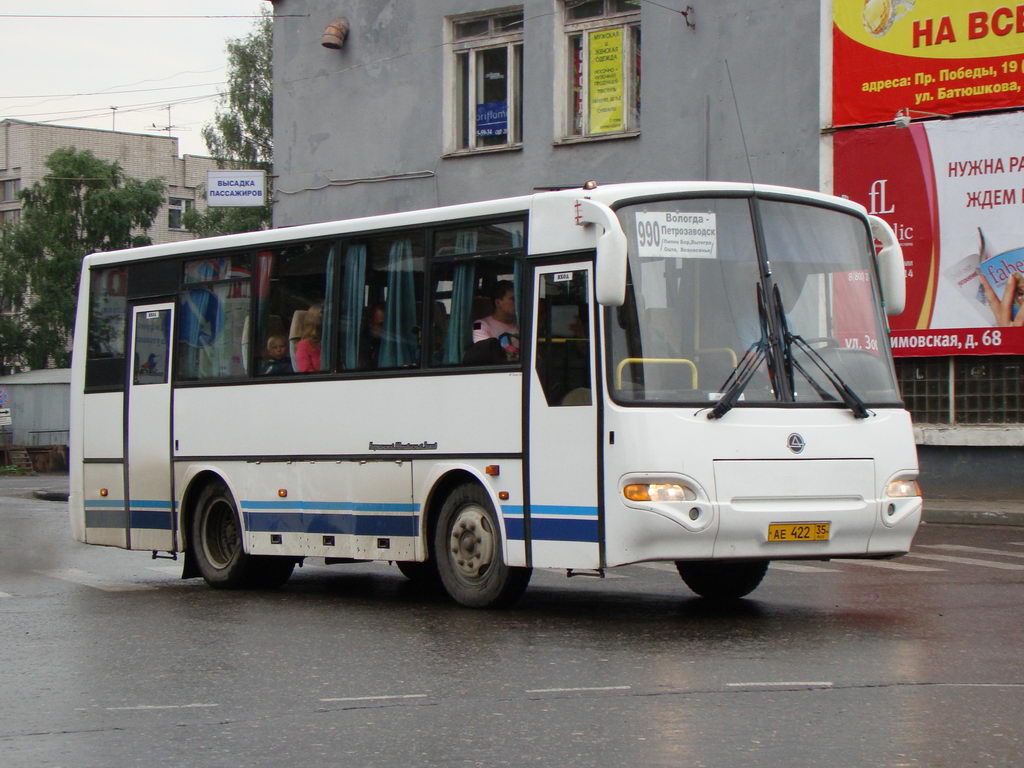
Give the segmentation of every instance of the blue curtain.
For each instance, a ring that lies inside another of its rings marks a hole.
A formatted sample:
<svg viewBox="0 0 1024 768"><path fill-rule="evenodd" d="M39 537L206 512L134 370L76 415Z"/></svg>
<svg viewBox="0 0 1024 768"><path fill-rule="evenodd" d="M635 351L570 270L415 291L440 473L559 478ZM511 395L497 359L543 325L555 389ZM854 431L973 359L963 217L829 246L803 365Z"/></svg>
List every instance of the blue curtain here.
<svg viewBox="0 0 1024 768"><path fill-rule="evenodd" d="M460 364L467 348L471 345L472 335L471 327L474 298L476 289L475 274L475 265L471 263L456 264L453 270L451 308L445 346L443 364ZM459 231L456 235L455 248L456 254L468 254L476 252L478 248L478 233L475 229Z"/></svg>
<svg viewBox="0 0 1024 768"><path fill-rule="evenodd" d="M416 299L411 240L406 239L393 242L389 252L384 332L379 355L379 368L403 367L415 364L417 360L418 344L412 330L417 324L415 305Z"/></svg>
<svg viewBox="0 0 1024 768"><path fill-rule="evenodd" d="M326 260L326 275L325 296L323 307L321 338L320 371L331 371L333 357L331 344L333 337L333 329L336 322L335 301L335 289L337 278L335 270L336 266L338 245L336 244L331 247Z"/></svg>
<svg viewBox="0 0 1024 768"><path fill-rule="evenodd" d="M342 317L340 345L342 360L342 366L346 369L356 369L360 367L359 354L359 342L361 334L364 304L365 278L367 251L365 245L350 245L347 249L343 275L341 305Z"/></svg>
<svg viewBox="0 0 1024 768"><path fill-rule="evenodd" d="M458 364L462 362L463 355L471 343L472 333L471 327L475 288L475 266L471 263L456 264L453 270L451 308L444 349L443 364Z"/></svg>

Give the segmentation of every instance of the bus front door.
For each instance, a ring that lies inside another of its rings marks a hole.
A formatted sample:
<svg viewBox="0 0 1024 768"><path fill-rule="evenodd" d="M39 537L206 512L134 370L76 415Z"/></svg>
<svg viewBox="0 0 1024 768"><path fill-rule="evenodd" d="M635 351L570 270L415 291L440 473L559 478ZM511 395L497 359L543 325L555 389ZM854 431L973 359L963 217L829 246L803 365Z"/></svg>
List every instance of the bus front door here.
<svg viewBox="0 0 1024 768"><path fill-rule="evenodd" d="M602 566L602 526L598 488L598 391L595 387L595 329L592 284L592 261L578 261L534 268L533 344L530 364L528 449L529 487L524 526L532 566L592 569Z"/></svg>
<svg viewBox="0 0 1024 768"><path fill-rule="evenodd" d="M171 404L170 351L174 305L170 303L135 305L132 309L131 336L131 368L128 374L125 487L128 510L128 548L158 551L173 551L176 544L171 456Z"/></svg>

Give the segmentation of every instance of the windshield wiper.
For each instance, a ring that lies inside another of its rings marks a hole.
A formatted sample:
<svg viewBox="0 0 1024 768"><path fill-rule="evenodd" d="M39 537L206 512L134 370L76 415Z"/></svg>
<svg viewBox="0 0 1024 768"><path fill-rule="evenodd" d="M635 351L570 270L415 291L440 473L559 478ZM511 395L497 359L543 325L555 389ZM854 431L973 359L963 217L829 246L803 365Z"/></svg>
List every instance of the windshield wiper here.
<svg viewBox="0 0 1024 768"><path fill-rule="evenodd" d="M745 352L735 367L723 383L722 387L725 391L708 414L708 419L719 419L732 409L763 360L767 359L770 344L767 323L767 317L762 286L758 282L756 286L757 294L757 301L762 337L753 343Z"/></svg>
<svg viewBox="0 0 1024 768"><path fill-rule="evenodd" d="M773 292L774 305L780 321L785 347L784 351L787 364L804 376L818 395L824 400L835 400L834 396L828 393L808 371L796 361L792 351L794 345L803 352L812 361L838 393L846 407L850 409L856 418L867 418L870 414L862 399L846 384L838 373L801 335L790 333L777 284Z"/></svg>

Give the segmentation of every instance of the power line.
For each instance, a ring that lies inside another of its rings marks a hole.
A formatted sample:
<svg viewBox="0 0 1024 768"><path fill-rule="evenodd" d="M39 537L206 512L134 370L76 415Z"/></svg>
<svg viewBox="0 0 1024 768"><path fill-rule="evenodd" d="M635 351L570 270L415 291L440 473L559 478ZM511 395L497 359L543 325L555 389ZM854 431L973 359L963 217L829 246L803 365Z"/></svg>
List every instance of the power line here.
<svg viewBox="0 0 1024 768"><path fill-rule="evenodd" d="M0 18L43 19L110 19L155 20L197 20L220 19L256 19L263 18L261 14L227 15L139 15L117 14L106 15L100 14L14 14L0 13ZM308 18L309 14L275 14L272 18Z"/></svg>

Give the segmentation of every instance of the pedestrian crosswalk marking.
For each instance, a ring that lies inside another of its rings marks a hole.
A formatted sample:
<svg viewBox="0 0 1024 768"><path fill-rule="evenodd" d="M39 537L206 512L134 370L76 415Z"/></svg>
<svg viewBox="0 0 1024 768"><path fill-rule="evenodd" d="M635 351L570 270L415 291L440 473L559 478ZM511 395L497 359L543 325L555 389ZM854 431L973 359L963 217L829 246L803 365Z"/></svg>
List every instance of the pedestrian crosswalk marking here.
<svg viewBox="0 0 1024 768"><path fill-rule="evenodd" d="M934 549L939 549L971 553L1010 557L1015 558L1024 558L1024 552L1011 552L988 548L954 544L933 544L931 545L919 545L920 547Z"/></svg>
<svg viewBox="0 0 1024 768"><path fill-rule="evenodd" d="M772 569L798 573L841 572L837 569L818 566L813 566L789 562L772 561L769 567Z"/></svg>
<svg viewBox="0 0 1024 768"><path fill-rule="evenodd" d="M852 564L891 570L905 571L910 572L942 572L944 569L884 560L860 559L844 559L843 562Z"/></svg>
<svg viewBox="0 0 1024 768"><path fill-rule="evenodd" d="M1007 563L946 555L912 552L905 556L909 557L932 560L957 564L970 565L992 568L1003 570L1024 570L1024 565L1013 563Z"/></svg>
<svg viewBox="0 0 1024 768"><path fill-rule="evenodd" d="M149 585L122 583L118 583L89 572L73 568L65 568L63 569L35 570L35 573L52 578L109 592L144 591L156 589L157 588Z"/></svg>

